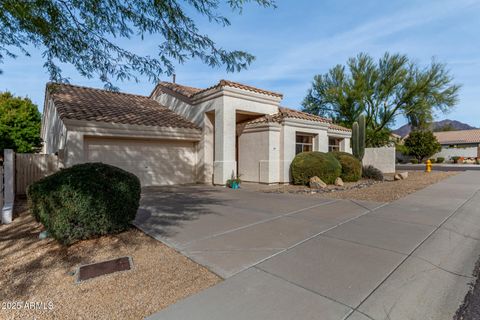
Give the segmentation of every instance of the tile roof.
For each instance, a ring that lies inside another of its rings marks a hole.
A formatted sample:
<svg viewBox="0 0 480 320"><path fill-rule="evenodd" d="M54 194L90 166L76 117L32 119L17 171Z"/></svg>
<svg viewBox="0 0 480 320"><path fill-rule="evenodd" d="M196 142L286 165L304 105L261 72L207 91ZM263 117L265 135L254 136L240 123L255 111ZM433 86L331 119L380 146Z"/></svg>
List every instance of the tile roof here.
<svg viewBox="0 0 480 320"><path fill-rule="evenodd" d="M456 131L434 132L434 134L436 137L440 144L455 144L476 143L480 143L480 129L475 130L462 130Z"/></svg>
<svg viewBox="0 0 480 320"><path fill-rule="evenodd" d="M340 131L350 132L351 130L347 128L334 124L333 124L331 119L326 118L311 114L288 108L283 107L279 107L279 112L275 114L271 115L266 115L256 119L249 121L248 124L263 123L275 122L280 123L286 118L292 118L305 120L325 123L329 123L329 129Z"/></svg>
<svg viewBox="0 0 480 320"><path fill-rule="evenodd" d="M165 107L161 105L156 101L147 97L143 96L110 91L67 84L49 83L47 88L61 119L67 119L93 121L135 125L199 129L196 125Z"/></svg>
<svg viewBox="0 0 480 320"><path fill-rule="evenodd" d="M331 123L331 119L321 117L296 110L283 107L279 107L279 112L271 115L266 115L253 120L248 122L252 124L255 123L282 122L286 118L293 118L313 121L327 123Z"/></svg>
<svg viewBox="0 0 480 320"><path fill-rule="evenodd" d="M244 90L272 96L282 98L283 96L282 94L270 91L265 90L251 86L231 81L225 80L220 80L218 83L210 87L203 89L196 88L182 85L176 83L168 82L163 81L158 83L158 85L164 87L182 95L186 97L191 98L201 93L214 89L222 87L230 87Z"/></svg>
<svg viewBox="0 0 480 320"><path fill-rule="evenodd" d="M329 129L339 131L351 132L351 129L349 129L345 127L338 125L332 123L331 125L330 123Z"/></svg>
<svg viewBox="0 0 480 320"><path fill-rule="evenodd" d="M173 91L189 98L193 97L196 94L204 90L202 89L196 88L182 85L175 83L162 81L157 84L159 85L169 89Z"/></svg>

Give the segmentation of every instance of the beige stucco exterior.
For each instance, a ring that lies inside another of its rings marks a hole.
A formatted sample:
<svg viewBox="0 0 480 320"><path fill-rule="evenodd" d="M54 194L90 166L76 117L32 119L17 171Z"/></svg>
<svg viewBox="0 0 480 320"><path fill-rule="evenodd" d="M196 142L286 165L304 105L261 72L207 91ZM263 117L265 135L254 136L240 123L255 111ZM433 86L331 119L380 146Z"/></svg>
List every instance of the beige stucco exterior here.
<svg viewBox="0 0 480 320"><path fill-rule="evenodd" d="M329 123L292 118L285 118L280 121L255 123L249 121L267 115L278 114L281 97L227 86L217 86L190 97L185 96L160 85L151 93L151 98L197 125L202 130L129 125L101 122L60 119L53 103L46 95L42 133L45 153L57 153L66 166L89 161L102 161L122 167L140 176L144 185L169 184L197 182L223 185L232 176L241 175L242 180L263 183L288 183L290 179L290 165L296 153L296 133L308 134L313 137L313 151L328 152L329 137L341 138L340 150L350 152L350 132L330 129ZM163 167L156 165L156 161L163 164Z"/></svg>

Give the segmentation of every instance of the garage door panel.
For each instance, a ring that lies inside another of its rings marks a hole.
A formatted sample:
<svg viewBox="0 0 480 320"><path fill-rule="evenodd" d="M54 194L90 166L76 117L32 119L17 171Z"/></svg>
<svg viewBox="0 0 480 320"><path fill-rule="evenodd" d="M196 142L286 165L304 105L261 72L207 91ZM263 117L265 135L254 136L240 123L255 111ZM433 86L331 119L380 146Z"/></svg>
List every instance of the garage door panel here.
<svg viewBox="0 0 480 320"><path fill-rule="evenodd" d="M117 166L138 176L143 186L152 185L165 185L189 183L195 183L195 163L196 159L194 142L165 141L122 140L116 139L94 139L88 138L85 140L86 152L86 158L88 162L101 162Z"/></svg>

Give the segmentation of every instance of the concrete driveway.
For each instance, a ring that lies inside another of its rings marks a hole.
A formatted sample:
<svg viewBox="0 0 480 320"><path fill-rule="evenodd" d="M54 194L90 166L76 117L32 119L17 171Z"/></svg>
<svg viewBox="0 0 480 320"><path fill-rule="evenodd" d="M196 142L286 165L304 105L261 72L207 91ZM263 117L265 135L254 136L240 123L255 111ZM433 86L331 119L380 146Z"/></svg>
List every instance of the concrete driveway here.
<svg viewBox="0 0 480 320"><path fill-rule="evenodd" d="M390 204L317 199L313 197L236 191L205 186L146 189L136 225L149 234L166 243L225 278L222 283L190 297L152 316L151 319L400 319L451 319L468 288L475 262L480 253L480 172L467 172L453 177Z"/></svg>

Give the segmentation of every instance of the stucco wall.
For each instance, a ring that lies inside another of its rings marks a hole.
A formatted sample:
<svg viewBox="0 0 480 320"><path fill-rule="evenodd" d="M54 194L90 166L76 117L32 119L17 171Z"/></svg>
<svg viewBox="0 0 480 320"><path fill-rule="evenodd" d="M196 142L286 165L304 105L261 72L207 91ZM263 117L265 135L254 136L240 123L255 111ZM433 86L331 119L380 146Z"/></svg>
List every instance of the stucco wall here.
<svg viewBox="0 0 480 320"><path fill-rule="evenodd" d="M244 181L257 182L270 184L280 182L280 125L275 123L270 124L266 124L243 130L239 136L238 142L239 142L238 154L239 164L239 171Z"/></svg>
<svg viewBox="0 0 480 320"><path fill-rule="evenodd" d="M199 145L198 160L204 182L211 182L212 173L214 184L225 184L226 180L231 177L232 173L236 175L237 164L236 159L236 112L246 112L260 114L275 114L278 110L279 98L247 92L233 88L225 87L200 94L190 101L174 92L154 92L153 98L169 108L200 126L203 130L202 140ZM212 114L207 120L207 114Z"/></svg>
<svg viewBox="0 0 480 320"><path fill-rule="evenodd" d="M252 182L260 182L260 161L268 161L269 154L268 153L269 146L268 135L268 131L264 131L243 133L239 136L238 143L239 143L238 150L239 148L238 169L242 180Z"/></svg>
<svg viewBox="0 0 480 320"><path fill-rule="evenodd" d="M478 151L479 151L477 147L457 148L453 148L443 147L441 151L433 156L431 157L434 158L443 157L447 161L452 157L454 156L471 157L479 157Z"/></svg>
<svg viewBox="0 0 480 320"><path fill-rule="evenodd" d="M65 142L67 134L66 128L64 124L58 115L58 114L52 100L47 97L42 118L42 125L41 136L43 143L42 152L48 154L52 154L57 152L65 147Z"/></svg>
<svg viewBox="0 0 480 320"><path fill-rule="evenodd" d="M280 175L279 182L286 183L290 182L290 165L295 156L296 148L295 146L296 142L296 133L306 133L315 135L313 141L313 150L315 151L328 152L328 124L324 124L317 122L308 121L297 119L288 119L283 122L281 133L281 144L280 161L279 165L280 169Z"/></svg>
<svg viewBox="0 0 480 320"><path fill-rule="evenodd" d="M363 160L363 166L371 165L380 170L384 173L395 173L395 147L384 147L382 148L365 148L365 154Z"/></svg>

